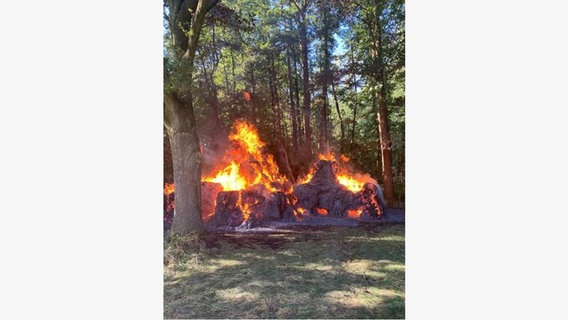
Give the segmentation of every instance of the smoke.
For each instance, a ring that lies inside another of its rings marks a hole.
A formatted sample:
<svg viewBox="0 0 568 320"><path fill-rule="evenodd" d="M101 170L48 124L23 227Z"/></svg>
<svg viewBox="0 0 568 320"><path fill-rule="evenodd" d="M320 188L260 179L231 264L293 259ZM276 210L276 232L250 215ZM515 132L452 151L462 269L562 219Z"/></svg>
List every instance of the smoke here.
<svg viewBox="0 0 568 320"><path fill-rule="evenodd" d="M204 137L201 139L202 161L202 176L208 176L223 159L226 151L230 146L230 141L226 137L218 139L209 139L208 137Z"/></svg>

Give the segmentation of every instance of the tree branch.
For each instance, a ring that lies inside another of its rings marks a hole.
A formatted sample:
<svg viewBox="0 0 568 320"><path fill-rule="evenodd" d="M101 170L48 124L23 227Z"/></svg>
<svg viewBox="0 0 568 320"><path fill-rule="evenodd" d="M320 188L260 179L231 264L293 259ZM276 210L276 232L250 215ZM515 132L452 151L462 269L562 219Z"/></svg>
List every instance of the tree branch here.
<svg viewBox="0 0 568 320"><path fill-rule="evenodd" d="M302 10L298 4L295 0L290 0L291 3L295 5L298 10L299 11L301 12Z"/></svg>

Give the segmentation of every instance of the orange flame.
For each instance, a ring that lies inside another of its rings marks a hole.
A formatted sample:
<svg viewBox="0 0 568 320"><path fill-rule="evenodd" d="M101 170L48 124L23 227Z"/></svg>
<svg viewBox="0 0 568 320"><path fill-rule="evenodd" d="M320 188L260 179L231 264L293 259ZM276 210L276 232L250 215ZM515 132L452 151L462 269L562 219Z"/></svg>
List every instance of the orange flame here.
<svg viewBox="0 0 568 320"><path fill-rule="evenodd" d="M251 124L241 121L237 121L229 138L233 142L232 147L227 150L222 161L210 174L203 177L202 181L218 183L222 186L222 191L234 191L247 190L254 185L262 185L264 189L270 192L282 191L287 194L293 192L290 184L285 185L286 179L279 171L272 155L266 152L266 145L260 138L256 129ZM361 191L370 177L350 173L346 168L339 166L336 176L339 183L354 193ZM251 214L250 206L255 204L247 203L241 199L240 192L237 206L242 210L244 221L248 220ZM329 152L317 155L320 160L337 161L335 155ZM298 180L297 185L309 182L314 176L314 167L308 174ZM296 208L295 213L297 220L310 213L305 208ZM175 185L166 183L164 189L164 194L168 195L175 192ZM363 210L348 210L347 217L358 218ZM350 159L341 153L339 164L346 164ZM323 208L315 208L316 212L321 215L327 215L329 211Z"/></svg>
<svg viewBox="0 0 568 320"><path fill-rule="evenodd" d="M296 210L296 219L297 217L300 221L302 219L304 215L307 215L307 210L301 207L298 207Z"/></svg>
<svg viewBox="0 0 568 320"><path fill-rule="evenodd" d="M303 184L309 182L313 177L313 167L310 172L305 176L301 178L299 178L297 183L299 184Z"/></svg>
<svg viewBox="0 0 568 320"><path fill-rule="evenodd" d="M359 218L362 212L362 209L357 209L359 210L348 210L348 217L351 218Z"/></svg>
<svg viewBox="0 0 568 320"><path fill-rule="evenodd" d="M251 186L259 183L263 185L271 192L278 191L272 182L277 182L281 185L286 181L285 177L280 174L272 155L268 154L264 151L266 144L260 139L256 130L251 124L241 121L237 121L235 125L235 132L229 135L229 139L234 143L233 148L226 152L224 164L211 175L202 179L205 181L221 183L224 191L234 190L234 191L247 189Z"/></svg>
<svg viewBox="0 0 568 320"><path fill-rule="evenodd" d="M329 152L325 153L327 154L318 154L318 159L320 160L335 161L335 156Z"/></svg>
<svg viewBox="0 0 568 320"><path fill-rule="evenodd" d="M362 190L367 180L362 177L355 176L348 172L348 170L342 167L339 167L339 171L336 175L339 183L346 187L349 190L355 193ZM309 182L313 178L314 172L313 167L308 174L302 178L298 179L298 184L303 184ZM318 160L336 161L336 157L331 153L327 152L329 153L323 154L318 154ZM340 155L343 162L348 162L350 159L344 155Z"/></svg>
<svg viewBox="0 0 568 320"><path fill-rule="evenodd" d="M343 185L349 190L355 193L360 191L364 188L365 181L358 180L351 176L344 174L338 174L337 176L339 183Z"/></svg>
<svg viewBox="0 0 568 320"><path fill-rule="evenodd" d="M173 184L165 183L164 192L165 195L168 195L174 192L175 192L175 185Z"/></svg>
<svg viewBox="0 0 568 320"><path fill-rule="evenodd" d="M244 189L246 184L246 180L238 174L239 168L235 162L231 162L228 166L221 170L215 177L209 178L205 178L204 181L213 182L218 183L222 185L224 191L233 191L240 190Z"/></svg>
<svg viewBox="0 0 568 320"><path fill-rule="evenodd" d="M233 191L246 190L255 185L260 184L264 186L269 192L282 191L287 191L282 189L286 178L280 174L272 155L266 153L266 145L260 138L255 127L245 121L237 121L234 128L234 132L229 135L229 138L233 143L232 147L227 150L221 163L211 174L203 178L202 181L215 182L221 184L223 191ZM246 221L250 215L249 204L242 203L240 199L238 204Z"/></svg>
<svg viewBox="0 0 568 320"><path fill-rule="evenodd" d="M242 196L239 192L239 197L238 199L237 206L240 207L242 212L244 221L248 221L248 220L250 216L249 204L247 203L243 203L242 200Z"/></svg>

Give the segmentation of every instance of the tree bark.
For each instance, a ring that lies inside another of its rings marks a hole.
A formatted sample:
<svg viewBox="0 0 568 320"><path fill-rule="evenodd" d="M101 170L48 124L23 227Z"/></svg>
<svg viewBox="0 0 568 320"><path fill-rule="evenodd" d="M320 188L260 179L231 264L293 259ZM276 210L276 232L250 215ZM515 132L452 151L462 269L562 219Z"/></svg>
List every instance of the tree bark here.
<svg viewBox="0 0 568 320"><path fill-rule="evenodd" d="M357 116L357 105L355 102L353 105L353 111L352 126L351 130L350 149L350 157L353 157L354 151L353 149L355 136L355 132Z"/></svg>
<svg viewBox="0 0 568 320"><path fill-rule="evenodd" d="M199 146L199 140L197 135L191 97L188 99L188 103L185 103L178 98L177 94L171 93L165 96L165 111L164 118L167 132L169 137L173 160L173 166L175 190L175 213L172 225L172 231L178 233L184 234L204 231L203 224L201 218L201 156Z"/></svg>
<svg viewBox="0 0 568 320"><path fill-rule="evenodd" d="M303 106L304 117L305 137L305 156L308 161L312 159L312 130L310 121L311 115L310 103L311 97L310 98L309 75L308 46L307 31L305 21L305 15L301 21L299 30L300 34L300 40L302 61L303 73L303 99L304 97Z"/></svg>
<svg viewBox="0 0 568 320"><path fill-rule="evenodd" d="M375 0L374 7L371 31L375 40L371 44L371 56L374 69L373 75L376 82L374 92L376 96L377 105L377 118L379 135L383 182L384 186L384 194L387 204L392 204L394 201L394 189L392 173L392 145L388 125L388 109L386 103L386 83L383 57L382 26L380 22L381 9L379 1ZM380 89L376 87L380 84Z"/></svg>
<svg viewBox="0 0 568 320"><path fill-rule="evenodd" d="M298 141L301 146L305 140L304 130L301 113L300 105L299 82L298 78L300 77L297 66L299 64L297 55L296 50L292 47L293 60L294 68L294 87L295 91L297 116L298 130Z"/></svg>
<svg viewBox="0 0 568 320"><path fill-rule="evenodd" d="M329 44L330 40L329 30L329 9L327 4L324 0L322 3L321 11L323 16L323 35L322 40L323 52L322 93L323 103L321 115L320 136L320 144L321 152L325 153L329 152L329 107L328 96L330 68L330 59Z"/></svg>
<svg viewBox="0 0 568 320"><path fill-rule="evenodd" d="M294 99L294 94L293 83L291 74L290 51L288 46L286 52L287 70L287 74L289 85L289 94L290 106L292 122L292 144L294 150L298 150L299 143L298 142L298 125L297 120L296 105Z"/></svg>
<svg viewBox="0 0 568 320"><path fill-rule="evenodd" d="M335 88L334 82L335 81L331 80L332 93L334 98L335 105L338 116L338 117L340 124L340 153L344 153L344 146L345 132L344 125L341 112L339 106L337 95Z"/></svg>
<svg viewBox="0 0 568 320"><path fill-rule="evenodd" d="M256 127L258 125L257 120L256 99L256 83L255 74L254 70L256 69L254 62L250 71L251 75L251 87L252 89L250 102L252 107L252 112L251 116L253 124Z"/></svg>
<svg viewBox="0 0 568 320"><path fill-rule="evenodd" d="M220 132L216 129L220 127L220 112L218 96L218 89L215 83L213 78L214 74L216 68L214 66L210 73L207 72L207 65L203 56L201 60L205 79L206 89L207 89L209 105L211 106L208 113L208 120L211 124L212 132L210 133L214 134Z"/></svg>
<svg viewBox="0 0 568 320"><path fill-rule="evenodd" d="M184 234L204 232L201 210L201 156L193 107L192 90L192 78L194 67L194 59L205 15L220 0L168 0L170 11L170 25L172 32L173 41L177 49L174 53L174 58L183 60L187 63L188 87L182 100L179 92L174 91L166 93L164 97L164 124L170 140L173 161L174 181L176 187L175 198L175 213L172 225L172 232ZM189 25L189 33L184 32L181 27L185 28ZM192 15L188 9L192 9Z"/></svg>
<svg viewBox="0 0 568 320"><path fill-rule="evenodd" d="M282 115L279 96L275 65L274 56L271 51L269 54L270 65L269 70L270 77L269 78L269 83L271 88L271 92L273 107L274 112L276 117L277 133L279 137L283 137Z"/></svg>
<svg viewBox="0 0 568 320"><path fill-rule="evenodd" d="M355 136L356 117L357 113L357 103L353 103L353 113L352 126L350 144L349 149L349 153L350 157L353 157L354 136ZM357 94L357 82L355 70L355 61L353 49L353 45L350 48L351 57L352 73L352 78L353 90L355 94L356 96Z"/></svg>
<svg viewBox="0 0 568 320"><path fill-rule="evenodd" d="M378 109L377 116L379 127L380 148L382 163L382 169L384 188L384 193L385 199L388 204L392 204L394 200L394 190L392 170L392 145L388 125L388 109L385 100L384 83L379 91L378 89Z"/></svg>

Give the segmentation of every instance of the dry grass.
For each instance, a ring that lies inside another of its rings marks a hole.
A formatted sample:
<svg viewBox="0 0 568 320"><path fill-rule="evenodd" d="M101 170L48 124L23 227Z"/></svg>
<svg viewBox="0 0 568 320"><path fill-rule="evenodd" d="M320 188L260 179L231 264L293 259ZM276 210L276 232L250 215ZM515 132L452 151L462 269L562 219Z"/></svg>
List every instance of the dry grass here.
<svg viewBox="0 0 568 320"><path fill-rule="evenodd" d="M404 318L405 310L405 265L404 225L397 225L371 230L348 228L329 228L314 230L300 230L269 234L211 234L201 238L179 238L168 239L165 250L164 301L164 318Z"/></svg>

